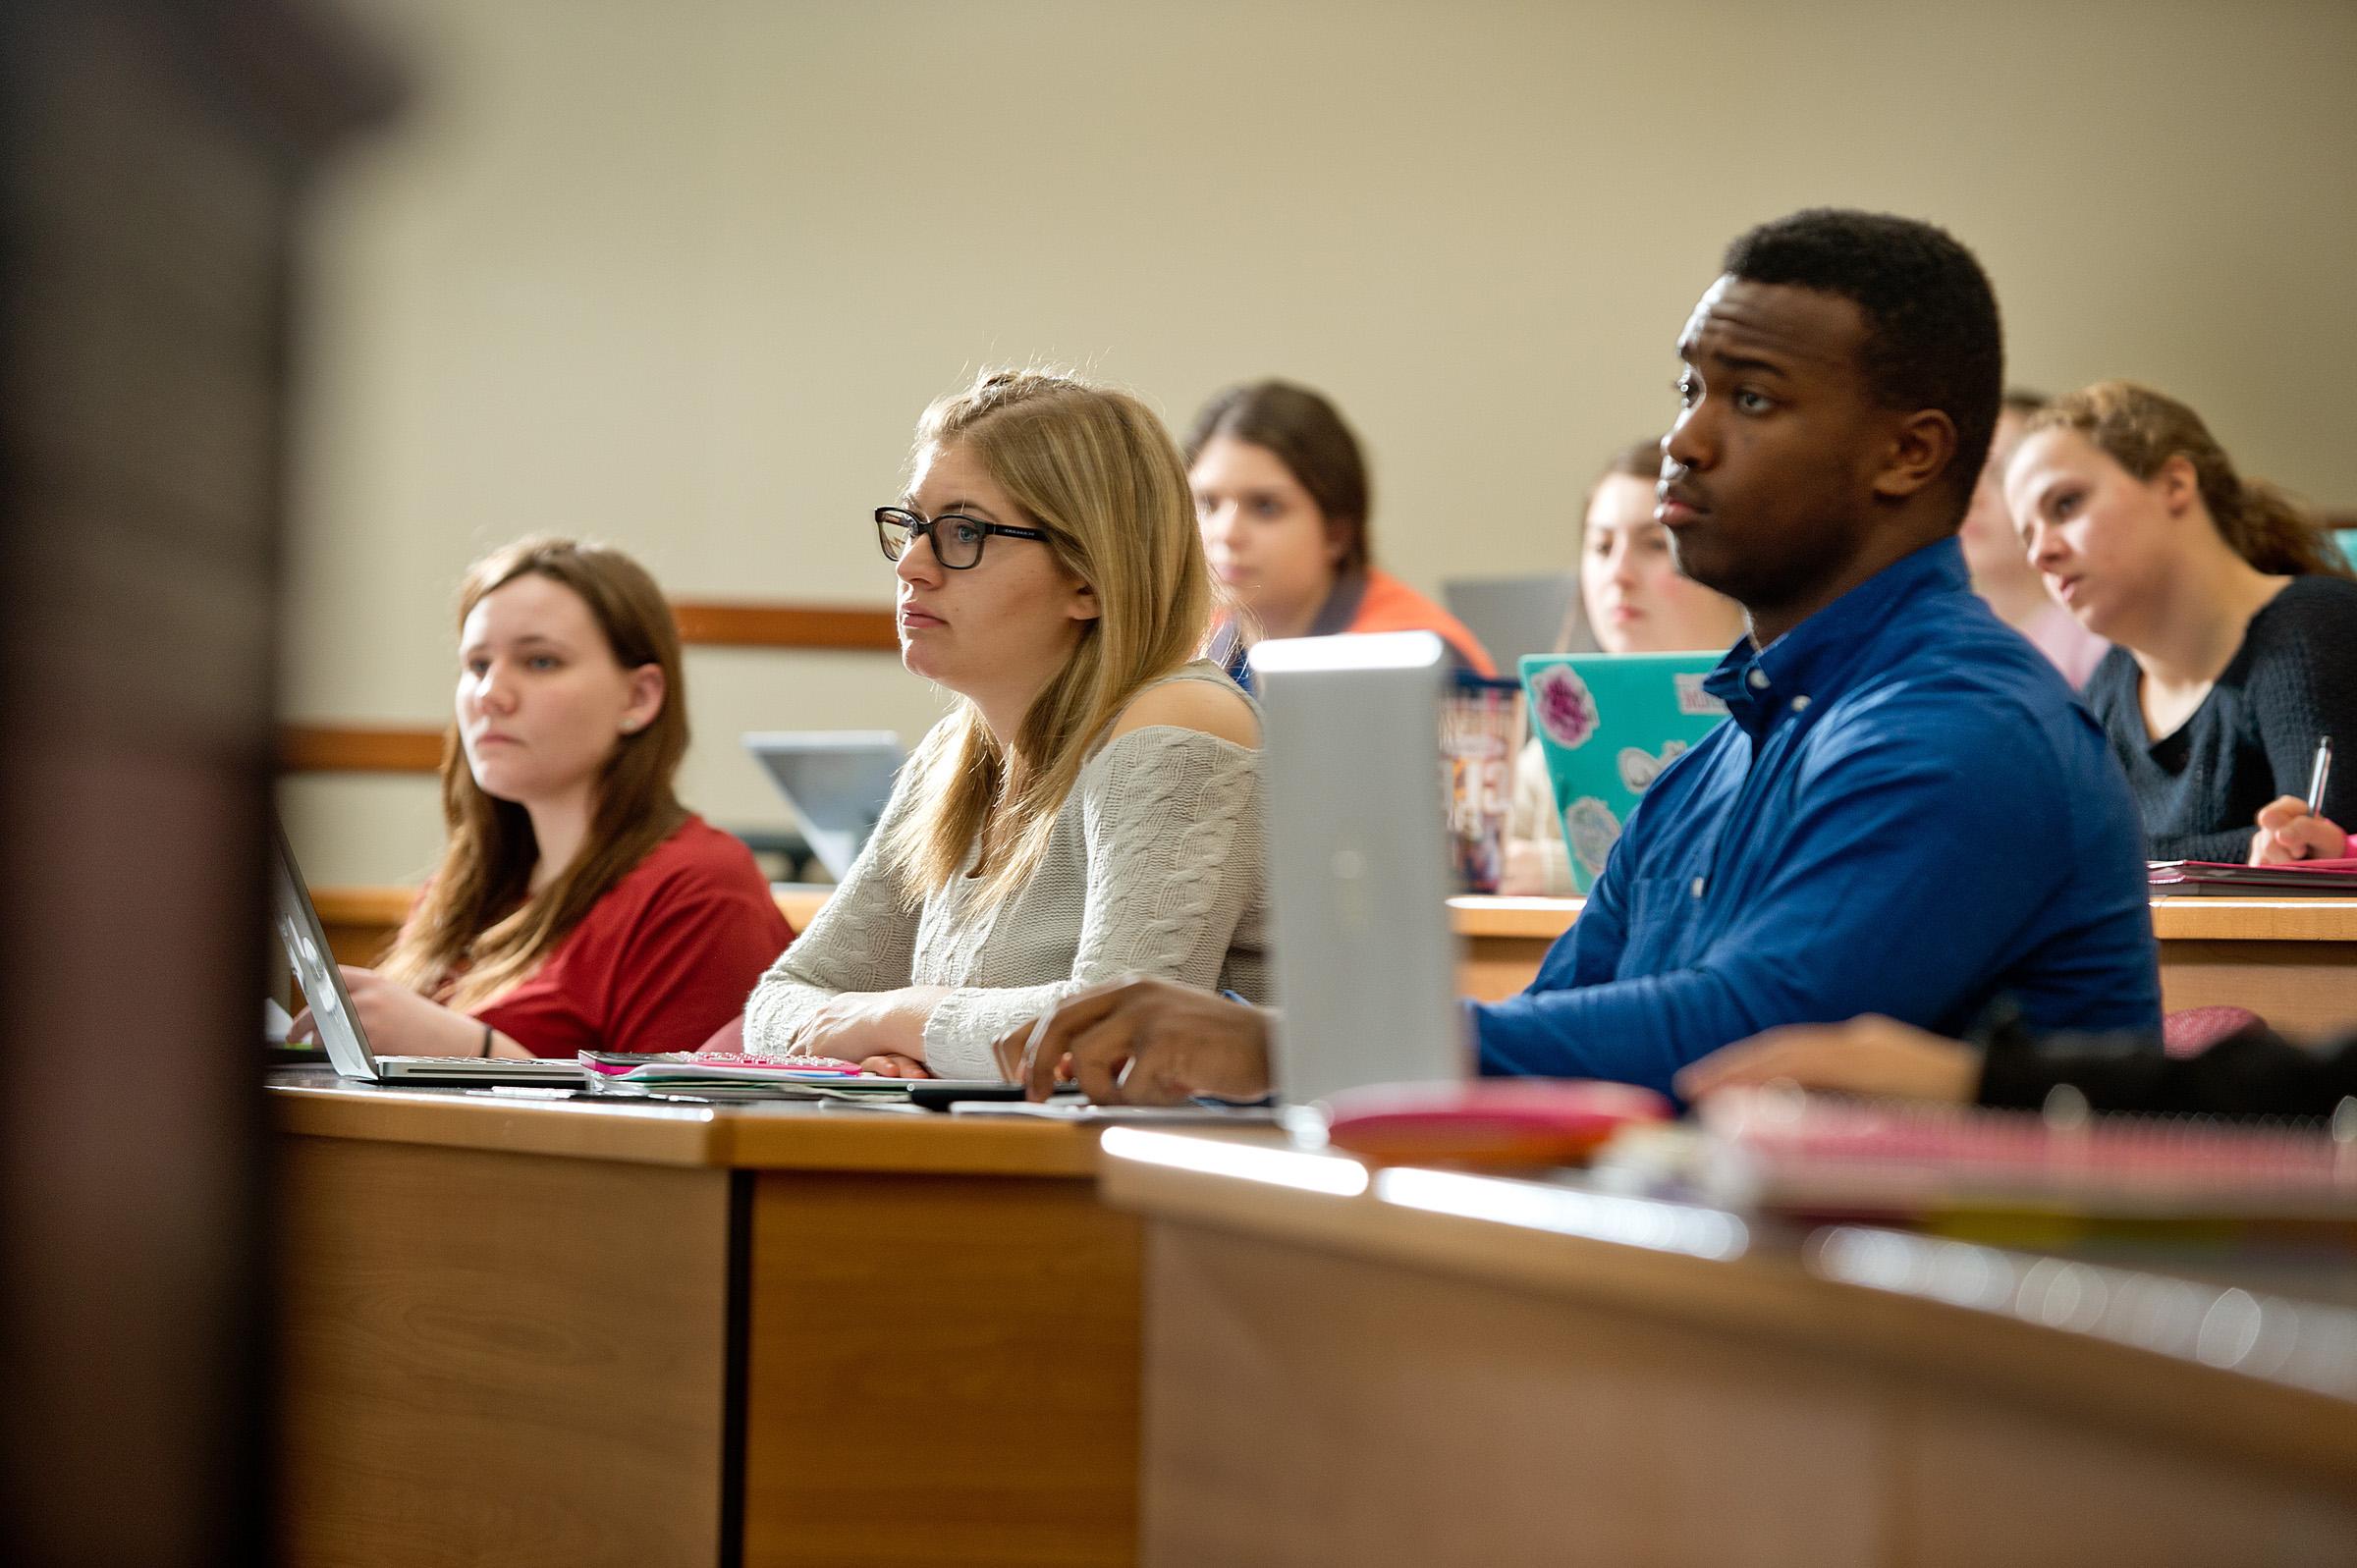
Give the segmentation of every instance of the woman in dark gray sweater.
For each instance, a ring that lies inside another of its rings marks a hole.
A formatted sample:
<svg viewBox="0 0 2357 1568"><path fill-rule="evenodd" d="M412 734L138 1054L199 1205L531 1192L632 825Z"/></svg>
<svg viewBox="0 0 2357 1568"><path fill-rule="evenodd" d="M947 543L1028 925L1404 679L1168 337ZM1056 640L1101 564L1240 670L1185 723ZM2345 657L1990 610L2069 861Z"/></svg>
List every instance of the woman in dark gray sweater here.
<svg viewBox="0 0 2357 1568"><path fill-rule="evenodd" d="M2357 751L2357 583L2322 523L2270 484L2242 478L2193 409L2145 387L2114 380L2077 391L2035 416L2005 474L2006 499L2049 589L2090 629L2115 643L2084 690L2129 779L2153 858L2240 862L2338 856L2349 852L2344 826L2357 822L2357 755L2332 777L2319 812L2303 804L2320 736Z"/></svg>

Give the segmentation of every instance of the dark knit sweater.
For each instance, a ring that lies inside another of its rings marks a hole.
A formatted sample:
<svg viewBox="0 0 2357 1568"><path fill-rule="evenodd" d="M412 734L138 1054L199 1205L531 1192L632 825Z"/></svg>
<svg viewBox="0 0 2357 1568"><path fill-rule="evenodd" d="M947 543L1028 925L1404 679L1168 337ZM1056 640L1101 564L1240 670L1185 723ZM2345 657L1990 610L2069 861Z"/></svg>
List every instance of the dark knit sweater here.
<svg viewBox="0 0 2357 1568"><path fill-rule="evenodd" d="M2256 1022L2190 1057L2167 1055L2157 1038L2133 1033L2037 1036L2008 1018L1981 1037L1986 1053L1977 1099L1983 1107L2036 1108L2056 1087L2067 1085L2081 1092L2092 1109L2247 1116L2328 1116L2345 1097L2357 1095L2357 1034L2311 1049L2294 1044Z"/></svg>
<svg viewBox="0 0 2357 1568"><path fill-rule="evenodd" d="M2293 580L2252 618L2241 645L2196 712L2170 735L2149 740L2139 699L2140 670L2126 648L2115 648L2099 664L2084 692L2129 781L2152 859L2242 862L2248 855L2258 809L2280 795L2305 796L2319 735L2332 735L2338 754L2321 813L2344 829L2357 829L2357 580L2307 575Z"/></svg>

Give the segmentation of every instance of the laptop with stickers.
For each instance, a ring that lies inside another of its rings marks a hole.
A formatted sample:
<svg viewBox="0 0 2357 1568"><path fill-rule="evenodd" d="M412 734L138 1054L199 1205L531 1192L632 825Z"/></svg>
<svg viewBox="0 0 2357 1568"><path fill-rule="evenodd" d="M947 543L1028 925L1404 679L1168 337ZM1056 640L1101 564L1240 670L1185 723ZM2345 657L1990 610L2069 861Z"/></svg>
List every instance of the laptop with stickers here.
<svg viewBox="0 0 2357 1568"><path fill-rule="evenodd" d="M1542 746L1563 830L1575 891L1584 895L1592 887L1630 813L1659 775L1727 718L1725 705L1702 689L1703 677L1721 662L1719 653L1529 655L1520 662L1531 730Z"/></svg>

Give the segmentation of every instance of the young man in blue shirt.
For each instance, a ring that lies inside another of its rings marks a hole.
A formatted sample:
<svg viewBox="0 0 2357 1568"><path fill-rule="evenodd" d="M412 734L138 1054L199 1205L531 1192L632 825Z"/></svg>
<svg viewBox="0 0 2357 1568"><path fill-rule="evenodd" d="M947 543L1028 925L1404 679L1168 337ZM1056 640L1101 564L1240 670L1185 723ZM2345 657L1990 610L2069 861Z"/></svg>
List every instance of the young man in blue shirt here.
<svg viewBox="0 0 2357 1568"><path fill-rule="evenodd" d="M1878 1013L1951 1035L2003 996L2032 1029L2151 1030L2160 1022L2157 965L2134 805L2099 730L2050 663L1971 593L1956 534L1995 428L2001 391L2001 339L1995 297L1974 257L1943 231L1902 218L1820 209L1767 224L1739 238L1680 335L1679 414L1665 441L1658 516L1672 534L1681 571L1743 605L1751 629L1706 681L1731 719L1664 773L1634 814L1579 917L1523 995L1471 1008L1484 1073L1610 1078L1669 1091L1680 1067L1770 1027ZM1185 1091L1231 1093L1266 1081L1266 1017L1234 1005L1141 982L1074 998L1008 1051L1042 1083L1065 1056L1099 1098L1166 1098Z"/></svg>

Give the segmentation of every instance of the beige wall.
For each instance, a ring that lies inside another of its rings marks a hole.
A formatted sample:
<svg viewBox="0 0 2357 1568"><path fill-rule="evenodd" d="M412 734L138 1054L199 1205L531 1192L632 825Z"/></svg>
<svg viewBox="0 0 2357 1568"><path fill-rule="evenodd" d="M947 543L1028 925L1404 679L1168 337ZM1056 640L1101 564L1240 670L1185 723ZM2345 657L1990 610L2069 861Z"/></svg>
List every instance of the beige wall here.
<svg viewBox="0 0 2357 1568"><path fill-rule="evenodd" d="M891 585L864 519L897 486L910 423L926 400L985 363L1048 358L1132 384L1178 423L1225 381L1279 372L1329 390L1355 422L1376 460L1380 555L1411 581L1556 567L1587 470L1615 444L1666 422L1674 333L1733 232L1805 203L1859 204L1936 218L1979 249L2006 305L2014 378L2051 389L2124 373L2195 402L2247 465L2337 503L2357 503L2357 461L2341 370L2357 354L2356 6L2278 0L1897 8L1865 0L1405 5L685 0L378 0L361 7L411 58L421 91L404 127L354 165L329 203L315 271L285 708L300 719L426 722L448 701L453 583L472 554L530 527L585 530L636 550L677 594L883 602ZM733 826L783 819L733 736L748 727L924 726L937 703L886 657L697 655L688 798ZM431 786L414 781L304 781L289 790L295 831L318 882L413 876L438 843Z"/></svg>

